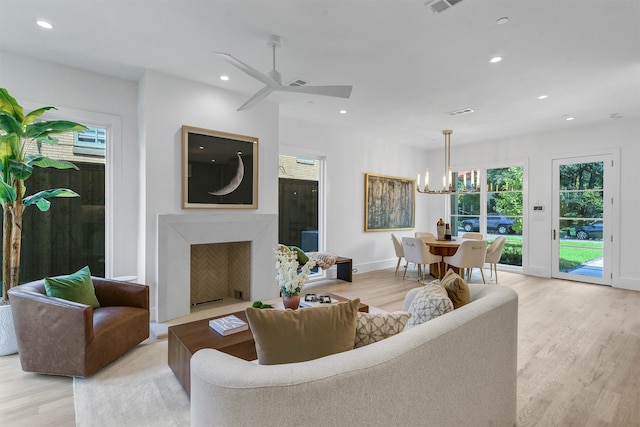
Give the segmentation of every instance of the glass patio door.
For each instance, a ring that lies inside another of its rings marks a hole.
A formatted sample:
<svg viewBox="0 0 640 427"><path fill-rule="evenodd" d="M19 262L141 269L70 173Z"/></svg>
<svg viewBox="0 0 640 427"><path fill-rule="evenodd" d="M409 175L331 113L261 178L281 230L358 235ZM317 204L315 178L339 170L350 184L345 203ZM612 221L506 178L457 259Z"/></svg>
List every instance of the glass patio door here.
<svg viewBox="0 0 640 427"><path fill-rule="evenodd" d="M553 256L552 273L553 277L599 284L611 285L611 231L610 220L612 208L612 198L606 181L611 172L613 156L608 155L553 160L553 188L554 192L553 211L552 252Z"/></svg>

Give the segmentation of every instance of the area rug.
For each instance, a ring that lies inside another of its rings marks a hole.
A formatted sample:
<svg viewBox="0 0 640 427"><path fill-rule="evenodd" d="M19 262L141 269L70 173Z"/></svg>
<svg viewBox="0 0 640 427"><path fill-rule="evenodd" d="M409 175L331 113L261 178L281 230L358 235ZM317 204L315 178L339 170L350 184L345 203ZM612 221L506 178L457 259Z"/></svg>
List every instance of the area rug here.
<svg viewBox="0 0 640 427"><path fill-rule="evenodd" d="M77 427L101 427L105 426L124 427L129 426L134 427L157 427L190 426L190 406L189 399L167 363L167 340L150 344L140 345L89 378L74 378L74 396Z"/></svg>

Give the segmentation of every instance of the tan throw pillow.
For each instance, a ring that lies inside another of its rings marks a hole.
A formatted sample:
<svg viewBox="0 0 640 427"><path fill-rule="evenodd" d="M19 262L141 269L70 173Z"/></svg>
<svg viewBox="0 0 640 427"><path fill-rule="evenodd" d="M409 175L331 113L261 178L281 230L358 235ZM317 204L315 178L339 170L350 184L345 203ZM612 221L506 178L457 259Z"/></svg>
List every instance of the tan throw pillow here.
<svg viewBox="0 0 640 427"><path fill-rule="evenodd" d="M382 340L403 331L406 324L411 316L411 313L403 311L396 311L396 312L381 314L375 314L360 312L357 313L357 321L355 341L355 348L362 347Z"/></svg>
<svg viewBox="0 0 640 427"><path fill-rule="evenodd" d="M467 282L453 270L449 269L445 275L440 281L441 285L444 286L447 291L448 295L452 302L455 309L470 303L470 291Z"/></svg>
<svg viewBox="0 0 640 427"><path fill-rule="evenodd" d="M301 362L353 349L354 345L357 316L360 303L359 299L330 305L326 307L313 307L294 310L263 310L250 307L245 310L250 328L254 338L259 364L268 365Z"/></svg>
<svg viewBox="0 0 640 427"><path fill-rule="evenodd" d="M408 310L411 314L411 317L405 326L405 330L421 324L446 313L453 311L453 305L448 296L447 292L437 279L427 284L417 292L411 302Z"/></svg>

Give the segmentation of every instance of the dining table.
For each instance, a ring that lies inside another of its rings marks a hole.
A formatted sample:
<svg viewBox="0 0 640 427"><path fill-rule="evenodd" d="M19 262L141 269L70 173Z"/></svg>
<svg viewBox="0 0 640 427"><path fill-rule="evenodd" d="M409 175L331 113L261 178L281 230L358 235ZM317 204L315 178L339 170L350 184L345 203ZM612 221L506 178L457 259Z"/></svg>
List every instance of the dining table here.
<svg viewBox="0 0 640 427"><path fill-rule="evenodd" d="M450 256L455 254L458 248L464 241L473 239L459 237L457 236L452 236L450 240L443 239L423 238L421 239L429 248L430 253L443 256ZM431 276L441 279L446 273L445 269L447 264L442 260L438 269L438 264L430 264L429 268ZM455 272L459 274L459 268L452 266L450 266Z"/></svg>

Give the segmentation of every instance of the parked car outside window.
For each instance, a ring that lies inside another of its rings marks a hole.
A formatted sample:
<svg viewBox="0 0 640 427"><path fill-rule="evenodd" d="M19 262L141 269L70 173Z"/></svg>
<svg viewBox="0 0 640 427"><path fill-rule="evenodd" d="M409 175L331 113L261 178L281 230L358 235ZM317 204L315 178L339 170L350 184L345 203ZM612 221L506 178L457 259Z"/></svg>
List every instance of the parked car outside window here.
<svg viewBox="0 0 640 427"><path fill-rule="evenodd" d="M493 212L487 215L487 231L493 231L502 234L507 234L511 232L514 221L497 213ZM466 219L459 224L465 232L478 232L480 229L480 225L479 218L472 218Z"/></svg>
<svg viewBox="0 0 640 427"><path fill-rule="evenodd" d="M576 226L574 230L576 238L580 240L597 239L602 239L603 233L603 221L597 221L593 223L581 226Z"/></svg>

